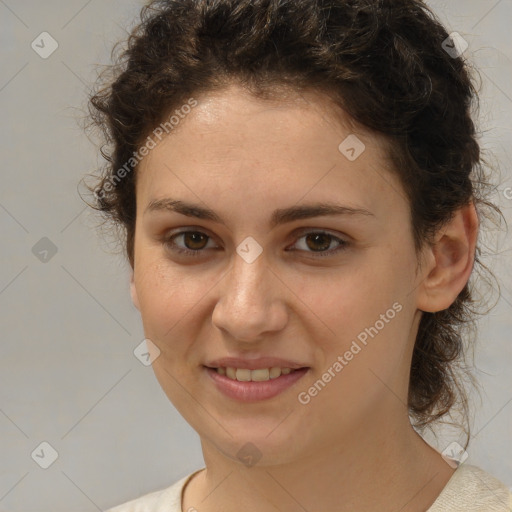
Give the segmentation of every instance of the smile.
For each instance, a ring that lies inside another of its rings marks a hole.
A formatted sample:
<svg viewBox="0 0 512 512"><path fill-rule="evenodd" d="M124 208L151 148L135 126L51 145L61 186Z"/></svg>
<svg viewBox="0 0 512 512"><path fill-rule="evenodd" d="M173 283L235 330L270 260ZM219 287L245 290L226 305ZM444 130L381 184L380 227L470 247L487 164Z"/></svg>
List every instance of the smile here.
<svg viewBox="0 0 512 512"><path fill-rule="evenodd" d="M243 381L266 381L280 377L282 375L286 375L296 370L289 368L284 368L276 367L257 369L254 370L229 367L221 367L216 368L217 374L224 375L232 380Z"/></svg>
<svg viewBox="0 0 512 512"><path fill-rule="evenodd" d="M215 387L224 395L233 399L244 402L254 402L273 398L288 389L303 377L309 371L308 367L296 369L274 367L263 369L250 370L227 367L214 368L204 367L205 370L214 383Z"/></svg>

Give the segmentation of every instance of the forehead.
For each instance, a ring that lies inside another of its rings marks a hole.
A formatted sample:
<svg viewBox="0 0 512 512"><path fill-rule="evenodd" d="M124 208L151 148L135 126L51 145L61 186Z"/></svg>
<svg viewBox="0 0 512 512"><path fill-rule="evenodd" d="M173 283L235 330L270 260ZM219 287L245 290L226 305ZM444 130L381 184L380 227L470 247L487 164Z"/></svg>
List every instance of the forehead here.
<svg viewBox="0 0 512 512"><path fill-rule="evenodd" d="M145 203L160 196L175 195L176 186L190 197L190 186L199 198L220 200L230 197L228 193L244 194L247 204L275 200L299 201L304 196L314 194L324 195L335 192L347 200L356 199L367 204L387 196L393 202L397 194L403 196L400 185L390 169L385 139L360 128L324 94L313 91L300 93L288 92L272 100L256 98L240 87L232 86L224 90L196 97L197 104L181 119L177 130L172 131L143 159L138 168L137 195L146 197Z"/></svg>
<svg viewBox="0 0 512 512"><path fill-rule="evenodd" d="M302 135L309 129L317 129L321 123L323 129L338 132L352 132L356 129L353 119L342 112L326 94L319 91L295 91L288 88L282 88L272 93L265 93L265 97L256 97L247 90L232 83L224 89L202 95L197 100L197 105L186 117L181 126L184 130L187 124L195 123L195 130L200 127L198 134L220 130L230 133L230 137L249 135L260 138L271 138L281 136L284 129L290 139L294 136ZM271 127L272 131L262 129ZM312 131L309 136L315 136ZM363 131L360 126L358 131Z"/></svg>

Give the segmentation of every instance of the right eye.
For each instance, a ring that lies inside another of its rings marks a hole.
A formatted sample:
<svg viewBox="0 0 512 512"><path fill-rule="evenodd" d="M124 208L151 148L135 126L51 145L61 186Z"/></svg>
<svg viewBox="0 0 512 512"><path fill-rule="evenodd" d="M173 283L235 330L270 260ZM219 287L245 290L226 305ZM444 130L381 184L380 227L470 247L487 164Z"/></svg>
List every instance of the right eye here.
<svg viewBox="0 0 512 512"><path fill-rule="evenodd" d="M194 230L186 230L188 231L183 231L166 236L163 243L166 249L183 255L196 257L202 255L203 249L207 248L207 242L212 238L202 232ZM185 245L184 247L176 244L175 240L180 238L182 236L182 241Z"/></svg>

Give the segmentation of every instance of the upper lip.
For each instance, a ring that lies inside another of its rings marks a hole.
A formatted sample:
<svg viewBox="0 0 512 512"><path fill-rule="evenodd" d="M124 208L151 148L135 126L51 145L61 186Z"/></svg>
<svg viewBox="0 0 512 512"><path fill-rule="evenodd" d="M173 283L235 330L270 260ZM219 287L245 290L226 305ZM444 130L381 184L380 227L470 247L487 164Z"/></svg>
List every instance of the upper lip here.
<svg viewBox="0 0 512 512"><path fill-rule="evenodd" d="M228 367L243 369L247 369L254 370L275 367L297 369L307 367L306 365L289 360L273 357L264 357L253 359L247 359L232 357L226 357L210 361L204 365L211 368Z"/></svg>

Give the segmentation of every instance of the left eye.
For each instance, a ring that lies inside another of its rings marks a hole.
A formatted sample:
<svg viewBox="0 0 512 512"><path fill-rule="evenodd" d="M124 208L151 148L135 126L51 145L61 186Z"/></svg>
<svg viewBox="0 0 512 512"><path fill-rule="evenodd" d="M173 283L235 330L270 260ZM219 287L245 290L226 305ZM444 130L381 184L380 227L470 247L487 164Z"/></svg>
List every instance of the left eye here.
<svg viewBox="0 0 512 512"><path fill-rule="evenodd" d="M302 245L302 248L296 249L292 249L293 251L298 250L312 253L320 257L333 254L345 249L349 243L341 238L326 232L320 231L311 231L305 233L297 239L296 245ZM169 251L192 256L200 256L207 247L209 241L213 241L208 235L200 231L183 231L166 237L164 241L164 245ZM184 244L184 247L177 244L175 240L181 237ZM326 250L330 248L333 242L338 244L334 249Z"/></svg>
<svg viewBox="0 0 512 512"><path fill-rule="evenodd" d="M340 238L328 233L321 231L316 232L309 232L299 238L297 243L304 239L303 247L306 247L306 252L318 253L318 256L330 255L338 252L346 248L348 242ZM327 250L331 245L334 240L338 245L333 249ZM307 248L312 249L312 251L308 251ZM298 250L304 250L303 248Z"/></svg>

